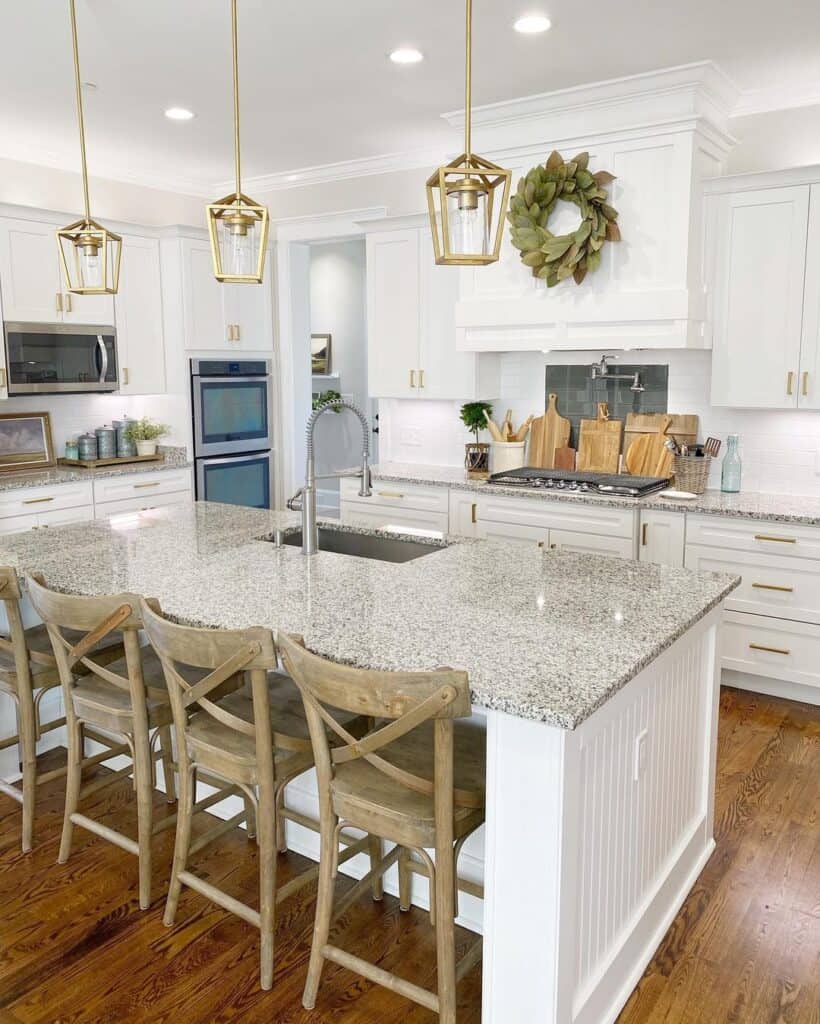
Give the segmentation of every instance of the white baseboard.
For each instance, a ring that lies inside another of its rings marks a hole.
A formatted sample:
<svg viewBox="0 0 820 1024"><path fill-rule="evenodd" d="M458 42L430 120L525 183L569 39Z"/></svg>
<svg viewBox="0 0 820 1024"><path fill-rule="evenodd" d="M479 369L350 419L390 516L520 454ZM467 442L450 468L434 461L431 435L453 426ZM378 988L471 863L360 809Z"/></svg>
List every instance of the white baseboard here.
<svg viewBox="0 0 820 1024"><path fill-rule="evenodd" d="M721 684L740 689L804 703L816 706L820 705L820 689L795 682L780 680L739 671L727 669L722 669Z"/></svg>

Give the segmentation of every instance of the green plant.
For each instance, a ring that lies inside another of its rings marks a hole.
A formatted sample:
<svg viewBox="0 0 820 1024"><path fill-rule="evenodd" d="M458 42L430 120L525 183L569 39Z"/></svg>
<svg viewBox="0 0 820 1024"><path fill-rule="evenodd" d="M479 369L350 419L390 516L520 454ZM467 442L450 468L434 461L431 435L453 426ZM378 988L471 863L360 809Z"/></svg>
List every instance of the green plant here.
<svg viewBox="0 0 820 1024"><path fill-rule="evenodd" d="M152 422L149 418L145 417L132 423L125 429L125 437L132 442L153 441L169 433L170 428L165 425Z"/></svg>
<svg viewBox="0 0 820 1024"><path fill-rule="evenodd" d="M320 408L329 402L341 399L341 394L335 390L327 390L313 396L312 403L312 408L314 411ZM332 411L339 414L342 409L336 408Z"/></svg>
<svg viewBox="0 0 820 1024"><path fill-rule="evenodd" d="M486 428L485 410L488 416L492 416L492 404L485 402L479 401L464 404L460 410L460 419L469 430L474 433L477 444L480 430Z"/></svg>

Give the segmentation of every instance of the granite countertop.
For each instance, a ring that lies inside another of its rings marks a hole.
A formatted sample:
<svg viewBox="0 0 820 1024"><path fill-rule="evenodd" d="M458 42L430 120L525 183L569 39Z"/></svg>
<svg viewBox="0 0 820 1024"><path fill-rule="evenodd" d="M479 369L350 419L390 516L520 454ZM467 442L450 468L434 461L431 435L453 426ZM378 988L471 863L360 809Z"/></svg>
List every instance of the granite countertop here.
<svg viewBox="0 0 820 1024"><path fill-rule="evenodd" d="M714 490L709 490L693 499L686 500L662 498L657 494L644 498L631 498L537 490L532 488L502 486L471 478L461 468L395 463L381 463L372 467L373 478L379 480L456 488L476 492L516 497L623 508L662 510L753 519L801 525L820 525L820 498L813 496L787 495L757 492L741 492L737 494L727 494Z"/></svg>
<svg viewBox="0 0 820 1024"><path fill-rule="evenodd" d="M238 628L259 625L304 635L308 649L348 664L378 669L428 670L445 665L468 671L474 704L568 729L576 727L729 594L740 581L735 577L561 551L536 552L507 545L466 539L446 546L431 540L432 553L407 563L394 564L323 552L306 559L297 547L277 547L260 539L299 525L298 515L207 503L189 503L72 526L0 536L0 564L13 564L20 572L41 570L51 585L67 592L97 594L130 591L157 597L168 614L189 624Z"/></svg>
<svg viewBox="0 0 820 1024"><path fill-rule="evenodd" d="M193 463L187 459L184 447L180 449L166 449L163 453L165 457L160 461L127 463L97 468L87 468L60 465L54 468L13 473L0 473L0 492L24 488L55 485L75 482L83 480L91 480L191 467Z"/></svg>

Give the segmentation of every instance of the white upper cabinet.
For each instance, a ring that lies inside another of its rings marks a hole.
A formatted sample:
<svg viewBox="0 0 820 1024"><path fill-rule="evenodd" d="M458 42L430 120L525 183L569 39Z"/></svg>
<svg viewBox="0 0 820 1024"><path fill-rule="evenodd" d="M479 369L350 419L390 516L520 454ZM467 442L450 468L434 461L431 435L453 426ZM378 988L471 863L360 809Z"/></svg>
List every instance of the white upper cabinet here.
<svg viewBox="0 0 820 1024"><path fill-rule="evenodd" d="M813 184L811 188L806 255L806 265L800 364L800 377L797 389L798 408L820 409L820 184Z"/></svg>
<svg viewBox="0 0 820 1024"><path fill-rule="evenodd" d="M717 251L714 310L712 405L757 408L797 408L810 188L806 186L741 191L720 197L717 221Z"/></svg>
<svg viewBox="0 0 820 1024"><path fill-rule="evenodd" d="M120 392L126 394L156 394L165 392L166 381L159 243L157 239L138 236L124 235L119 290L115 300L115 307L120 374Z"/></svg>
<svg viewBox="0 0 820 1024"><path fill-rule="evenodd" d="M61 276L56 238L58 224L32 220L1 218L0 223L0 288L3 294L5 320L9 321L53 323L57 322L110 325L114 323L113 297L109 295L94 295L84 296L69 293Z"/></svg>
<svg viewBox="0 0 820 1024"><path fill-rule="evenodd" d="M453 267L435 266L429 227L424 217L402 218L404 226L370 232L367 237L368 390L372 397L418 398L464 400L496 397L498 386L497 357L460 352L456 348L455 310L459 286L459 270Z"/></svg>

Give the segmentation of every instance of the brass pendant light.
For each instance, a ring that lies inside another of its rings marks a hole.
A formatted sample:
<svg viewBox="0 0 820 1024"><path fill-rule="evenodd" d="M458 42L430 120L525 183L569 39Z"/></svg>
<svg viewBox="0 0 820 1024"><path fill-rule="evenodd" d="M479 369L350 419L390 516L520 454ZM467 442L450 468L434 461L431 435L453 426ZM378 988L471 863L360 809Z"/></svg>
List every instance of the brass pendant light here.
<svg viewBox="0 0 820 1024"><path fill-rule="evenodd" d="M511 172L473 153L471 149L472 0L466 0L466 75L465 98L465 138L464 153L450 165L439 167L427 181L427 196L436 265L483 266L498 261L503 234L504 220L511 184Z"/></svg>
<svg viewBox="0 0 820 1024"><path fill-rule="evenodd" d="M120 236L106 229L91 218L90 209L81 80L78 51L75 0L69 0L73 47L76 97L80 144L84 200L84 217L57 232L57 242L64 279L69 292L76 294L116 294L118 289L122 247L122 240Z"/></svg>
<svg viewBox="0 0 820 1024"><path fill-rule="evenodd" d="M269 226L269 214L267 209L241 192L240 131L237 25L237 0L231 0L233 69L235 172L236 187L235 192L209 205L207 211L214 271L217 280L224 283L262 283Z"/></svg>

